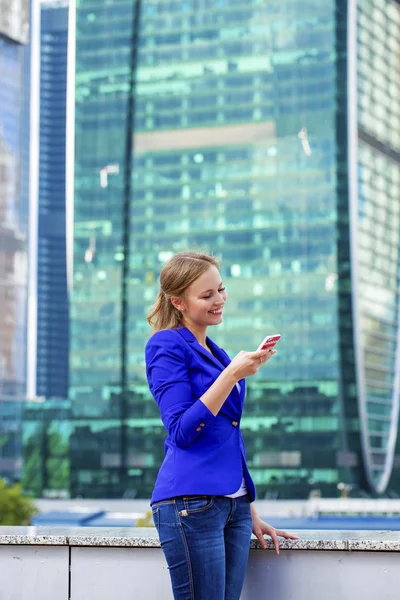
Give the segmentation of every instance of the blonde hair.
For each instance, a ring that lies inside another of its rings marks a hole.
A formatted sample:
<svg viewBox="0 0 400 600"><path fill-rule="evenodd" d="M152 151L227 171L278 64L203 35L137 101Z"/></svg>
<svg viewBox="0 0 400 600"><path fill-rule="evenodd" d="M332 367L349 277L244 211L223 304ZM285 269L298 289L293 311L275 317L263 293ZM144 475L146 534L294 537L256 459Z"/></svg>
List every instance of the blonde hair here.
<svg viewBox="0 0 400 600"><path fill-rule="evenodd" d="M165 264L160 274L160 288L155 302L150 309L151 311L147 318L148 322L152 328L152 333L165 329L171 329L175 328L181 324L183 319L183 315L171 302L171 296L182 297L187 288L200 276L212 266L215 266L219 270L219 262L215 257L208 254L194 251L184 251L176 254Z"/></svg>

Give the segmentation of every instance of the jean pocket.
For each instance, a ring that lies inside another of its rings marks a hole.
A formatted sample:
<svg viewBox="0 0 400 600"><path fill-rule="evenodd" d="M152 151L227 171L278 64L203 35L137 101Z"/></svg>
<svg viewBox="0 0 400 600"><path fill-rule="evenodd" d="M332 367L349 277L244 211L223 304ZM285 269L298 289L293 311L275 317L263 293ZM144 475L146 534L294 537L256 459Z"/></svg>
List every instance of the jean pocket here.
<svg viewBox="0 0 400 600"><path fill-rule="evenodd" d="M188 515L196 513L203 512L209 509L213 506L214 502L214 496L188 496L183 498L184 506L186 511Z"/></svg>
<svg viewBox="0 0 400 600"><path fill-rule="evenodd" d="M159 509L156 507L152 507L152 515L154 524L157 530L159 530Z"/></svg>
<svg viewBox="0 0 400 600"><path fill-rule="evenodd" d="M170 499L164 500L156 502L152 505L152 509L160 507L160 506L169 505L175 504L175 500L172 498Z"/></svg>

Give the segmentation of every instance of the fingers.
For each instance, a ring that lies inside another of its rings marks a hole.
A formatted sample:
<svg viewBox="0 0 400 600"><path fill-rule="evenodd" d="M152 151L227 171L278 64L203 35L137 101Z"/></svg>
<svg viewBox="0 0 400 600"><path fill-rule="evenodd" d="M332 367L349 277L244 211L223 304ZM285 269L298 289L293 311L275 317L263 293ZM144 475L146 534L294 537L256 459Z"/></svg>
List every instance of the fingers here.
<svg viewBox="0 0 400 600"><path fill-rule="evenodd" d="M277 533L272 527L268 532L268 534L271 538L273 542L275 549L277 555L279 555L279 540L277 534ZM264 537L264 535L262 531L254 531L255 534L258 540L261 547L261 548L265 549L269 546L268 545Z"/></svg>
<svg viewBox="0 0 400 600"><path fill-rule="evenodd" d="M267 547L267 544L262 532L260 532L255 534L259 542L260 546L264 549L268 548Z"/></svg>
<svg viewBox="0 0 400 600"><path fill-rule="evenodd" d="M270 536L273 542L275 549L276 554L279 555L279 546L280 548L279 539L277 533L277 531L273 529L270 534Z"/></svg>
<svg viewBox="0 0 400 600"><path fill-rule="evenodd" d="M297 540L301 539L298 536L294 535L282 530L276 530L277 535L286 539L290 539Z"/></svg>
<svg viewBox="0 0 400 600"><path fill-rule="evenodd" d="M277 351L273 349L269 349L269 350L262 351L254 353L254 357L257 364L258 362L261 367L261 365L266 363L276 352Z"/></svg>
<svg viewBox="0 0 400 600"><path fill-rule="evenodd" d="M262 359L270 354L271 350L269 349L265 350L259 350L254 352L248 353L251 354L251 357L257 360Z"/></svg>
<svg viewBox="0 0 400 600"><path fill-rule="evenodd" d="M279 537L282 537L286 539L299 540L299 537L295 535L282 530L277 530L271 527L268 531L267 535L269 535L274 545L275 551L279 557L280 551L280 544ZM265 549L267 548L267 544L262 532L254 532L262 548Z"/></svg>
<svg viewBox="0 0 400 600"><path fill-rule="evenodd" d="M276 354L277 351L275 349L271 349L268 354L266 359L265 362L269 360L274 354Z"/></svg>

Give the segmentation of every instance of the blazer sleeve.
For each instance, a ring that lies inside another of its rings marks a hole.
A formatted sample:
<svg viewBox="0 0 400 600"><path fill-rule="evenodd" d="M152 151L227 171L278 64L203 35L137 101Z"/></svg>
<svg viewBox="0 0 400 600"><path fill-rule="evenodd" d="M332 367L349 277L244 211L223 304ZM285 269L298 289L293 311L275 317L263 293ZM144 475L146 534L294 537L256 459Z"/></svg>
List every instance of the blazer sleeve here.
<svg viewBox="0 0 400 600"><path fill-rule="evenodd" d="M192 388L190 383L189 370L185 349L179 339L178 335L172 330L164 330L153 335L147 344L145 353L146 361L146 372L150 389L159 407L163 423L172 441L179 447L184 448L188 446L201 436L205 426L216 419L213 414L200 399L193 400Z"/></svg>

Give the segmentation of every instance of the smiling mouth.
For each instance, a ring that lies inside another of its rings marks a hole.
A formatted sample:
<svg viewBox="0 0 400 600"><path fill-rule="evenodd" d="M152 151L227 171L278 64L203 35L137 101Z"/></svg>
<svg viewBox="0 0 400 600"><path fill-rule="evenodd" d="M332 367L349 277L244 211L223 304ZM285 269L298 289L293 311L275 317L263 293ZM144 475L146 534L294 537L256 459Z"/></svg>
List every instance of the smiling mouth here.
<svg viewBox="0 0 400 600"><path fill-rule="evenodd" d="M223 310L224 309L220 309L216 311L209 311L210 313L214 315L218 315L222 314Z"/></svg>

